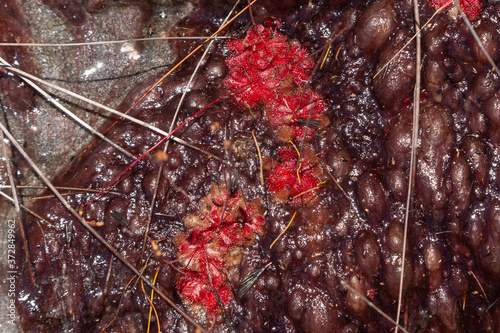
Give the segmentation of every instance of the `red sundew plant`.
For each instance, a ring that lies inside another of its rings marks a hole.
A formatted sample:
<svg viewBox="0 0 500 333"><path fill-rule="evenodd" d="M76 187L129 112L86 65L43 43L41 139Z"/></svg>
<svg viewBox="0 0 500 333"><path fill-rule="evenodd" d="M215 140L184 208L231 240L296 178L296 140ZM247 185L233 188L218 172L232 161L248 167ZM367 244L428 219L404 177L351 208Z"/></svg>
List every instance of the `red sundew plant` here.
<svg viewBox="0 0 500 333"><path fill-rule="evenodd" d="M279 152L279 160L271 169L267 177L267 187L269 191L275 193L277 199L288 200L293 204L298 205L304 205L313 202L318 192L321 185L320 178L322 174L322 170L315 157L309 149L304 148L303 157L299 163L298 153L293 148L282 148Z"/></svg>
<svg viewBox="0 0 500 333"><path fill-rule="evenodd" d="M228 284L226 274L227 268L236 264L239 260L242 246L249 245L254 242L257 233L261 233L265 222L260 210L261 204L257 202L246 204L239 193L229 196L225 188L213 185L208 195L201 201L200 214L187 216L184 221L185 225L190 231L188 236L179 236L178 256L181 264L181 273L177 287L180 295L191 303L203 306L209 315L213 316L221 311L214 289L220 297L220 301L224 307L229 303L232 297L231 288Z"/></svg>
<svg viewBox="0 0 500 333"><path fill-rule="evenodd" d="M226 45L233 54L225 63L231 68L230 75L225 82L226 86L233 90L242 90L234 96L241 105L248 105L252 107L259 102L266 104L278 99L283 90L288 90L292 87L297 87L305 85L309 78L309 72L313 67L313 61L308 55L307 51L300 46L299 42L294 40L290 41L278 32L260 25L249 31L246 37L242 40L233 40Z"/></svg>
<svg viewBox="0 0 500 333"><path fill-rule="evenodd" d="M281 132L288 130L291 131L292 138L285 137L285 139L293 139L296 141L303 141L306 130L306 125L309 119L309 128L307 132L307 139L311 139L318 128L328 125L328 120L323 114L325 110L325 104L318 94L307 88L303 93L299 92L294 95L282 95L280 100L272 101L266 108L266 117L271 124L276 127L282 127Z"/></svg>
<svg viewBox="0 0 500 333"><path fill-rule="evenodd" d="M460 5L465 14L467 15L469 19L474 20L478 18L481 11L482 3L485 1L475 0L460 0ZM447 0L432 0L430 3L431 7L438 8L439 8L449 3L448 7L449 6L453 5L453 1Z"/></svg>
<svg viewBox="0 0 500 333"><path fill-rule="evenodd" d="M237 92L234 96L237 102L242 105L252 107L260 103L264 105L266 117L274 127L287 127L281 131L288 131L292 135L284 138L300 141L304 138L306 122L311 114L307 139L311 138L314 134L317 127L327 125L327 119L321 115L325 112L325 104L318 94L305 86L310 77L310 72L313 67L313 60L297 40L290 40L278 32L260 25L249 31L246 37L242 40L236 40L228 43L227 47L234 55L225 61L230 69L230 75L225 82L226 87Z"/></svg>

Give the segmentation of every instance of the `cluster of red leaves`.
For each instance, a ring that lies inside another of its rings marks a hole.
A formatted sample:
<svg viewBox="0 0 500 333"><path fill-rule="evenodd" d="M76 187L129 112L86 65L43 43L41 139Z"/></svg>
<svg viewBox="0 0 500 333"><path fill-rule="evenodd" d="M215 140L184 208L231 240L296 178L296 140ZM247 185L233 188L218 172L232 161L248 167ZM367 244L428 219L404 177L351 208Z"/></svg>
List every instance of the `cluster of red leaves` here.
<svg viewBox="0 0 500 333"><path fill-rule="evenodd" d="M469 19L474 20L478 18L481 11L482 3L485 1L477 0L460 0L460 5L462 9ZM431 0L430 6L434 8L439 8L447 4L449 6L453 5L453 1L449 0Z"/></svg>
<svg viewBox="0 0 500 333"><path fill-rule="evenodd" d="M314 64L312 58L298 41L289 39L273 29L260 25L249 31L244 39L229 42L227 46L232 55L226 62L231 72L225 83L226 87L232 90L236 101L243 106L253 107L257 105L262 105L270 125L278 130L278 139L287 143L291 140L297 142L311 139L319 128L325 127L328 121L324 114L326 110L325 102L316 92L306 87ZM297 152L288 147L278 151L278 160L268 163L267 189L277 195L275 197L298 205L310 202L316 195L320 181L318 177L321 173L313 154L299 159Z"/></svg>
<svg viewBox="0 0 500 333"><path fill-rule="evenodd" d="M189 236L180 238L178 256L182 265L181 269L182 273L177 286L179 293L192 303L202 305L211 316L217 314L220 310L214 290L215 289L224 307L230 302L232 295L231 289L227 282L225 271L234 261L242 246L247 245L255 239L256 233L260 233L265 221L260 211L258 204L254 203L246 205L238 192L228 198L227 191L223 188L213 186L209 194L201 202L201 214L188 216L184 222L190 230Z"/></svg>
<svg viewBox="0 0 500 333"><path fill-rule="evenodd" d="M310 203L316 196L319 190L320 182L319 178L322 174L322 170L315 157L309 149L304 149L303 154L303 158L299 162L298 153L294 149L286 147L279 151L279 158L274 166L272 171L267 178L268 187L269 191L276 193L276 197L280 199L287 200L296 205L304 205Z"/></svg>
<svg viewBox="0 0 500 333"><path fill-rule="evenodd" d="M259 25L248 32L247 36L242 40L236 40L229 42L227 46L233 56L227 59L226 63L230 69L230 76L225 80L225 85L234 92L235 99L242 105L252 107L260 103L264 105L267 119L276 127L287 127L295 140L299 141L303 139L307 120L311 114L310 126L308 138L312 137L319 124L326 124L326 119L321 117L325 110L324 102L316 93L305 87L310 77L309 73L312 69L314 64L307 51L295 40L290 40L273 29Z"/></svg>
<svg viewBox="0 0 500 333"><path fill-rule="evenodd" d="M291 131L293 138L298 142L302 141L306 133L307 123L309 120L309 128L307 132L307 139L311 139L317 128L325 126L328 122L322 115L325 110L325 106L323 100L315 93L310 90L306 90L303 94L301 93L293 95L283 95L281 101L275 101L271 103L269 108L273 111L268 117L271 124L276 127L281 127L281 131ZM284 138L290 138L286 134Z"/></svg>

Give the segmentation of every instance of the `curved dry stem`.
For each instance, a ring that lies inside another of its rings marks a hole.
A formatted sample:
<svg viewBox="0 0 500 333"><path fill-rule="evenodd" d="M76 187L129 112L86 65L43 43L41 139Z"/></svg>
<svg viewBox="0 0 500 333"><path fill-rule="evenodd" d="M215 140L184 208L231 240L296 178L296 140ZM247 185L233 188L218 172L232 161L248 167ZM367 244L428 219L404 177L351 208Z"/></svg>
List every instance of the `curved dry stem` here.
<svg viewBox="0 0 500 333"><path fill-rule="evenodd" d="M416 72L415 77L416 77L413 101L413 119L410 163L407 198L405 212L405 216L403 238L403 244L400 279L399 284L398 303L396 317L396 323L399 323L402 304L403 285L404 279L406 254L407 238L410 210L413 194L413 185L415 180L417 157L417 148L419 123L420 101L421 79L421 40L420 15L418 5L418 0L414 0L415 29L417 30L416 37L416 63L415 68ZM394 331L397 333L399 328L397 325Z"/></svg>
<svg viewBox="0 0 500 333"><path fill-rule="evenodd" d="M415 38L419 38L421 31L429 25L437 14L447 7L451 2L453 0L450 0L450 1L439 8L436 11L422 27L421 28L419 23L416 27L416 32L394 56L385 64L381 68L373 77L375 79L381 72L385 70L388 65L411 43Z"/></svg>
<svg viewBox="0 0 500 333"><path fill-rule="evenodd" d="M476 32L474 28L470 22L467 16L463 11L458 0L453 0L454 5L458 10L460 13L463 20L467 26L473 37L478 44L478 45L490 64L493 68L498 76L499 78L500 76L500 71L495 63L491 57L488 53Z"/></svg>
<svg viewBox="0 0 500 333"><path fill-rule="evenodd" d="M343 279L338 275L337 275L342 285L355 294L360 298L369 306L393 324L395 325L397 331L397 329L399 329L405 333L409 333L405 328L400 325L389 316L382 310L373 303L363 295L356 290L352 287Z"/></svg>
<svg viewBox="0 0 500 333"><path fill-rule="evenodd" d="M222 36L193 36L191 37L158 37L138 38L117 40L105 41L88 42L70 43L0 43L0 47L71 47L88 46L99 45L120 44L130 42L142 42L159 41L182 40L217 39L225 39L230 37Z"/></svg>

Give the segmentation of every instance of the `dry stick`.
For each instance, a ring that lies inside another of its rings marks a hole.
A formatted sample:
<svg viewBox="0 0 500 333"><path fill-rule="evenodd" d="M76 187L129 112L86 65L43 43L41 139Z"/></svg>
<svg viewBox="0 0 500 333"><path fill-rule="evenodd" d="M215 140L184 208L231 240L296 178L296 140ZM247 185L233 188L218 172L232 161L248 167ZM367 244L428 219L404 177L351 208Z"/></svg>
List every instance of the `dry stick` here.
<svg viewBox="0 0 500 333"><path fill-rule="evenodd" d="M412 139L409 176L407 198L405 213L403 248L400 279L397 311L396 318L396 323L399 323L402 301L403 286L405 269L406 251L408 227L410 210L410 206L412 201L413 190L413 186L415 178L417 157L417 146L419 122L420 102L421 76L421 40L418 1L414 0L415 29L417 30L416 37L416 64L415 68L416 72L416 79L414 91L413 106L414 106L413 115ZM395 333L397 333L399 326L396 326Z"/></svg>
<svg viewBox="0 0 500 333"><path fill-rule="evenodd" d="M263 166L261 152L256 138L254 130L252 130L252 134L257 150L259 159L260 169L260 177L262 186L264 186L264 185Z"/></svg>
<svg viewBox="0 0 500 333"><path fill-rule="evenodd" d="M21 212L17 212L18 219L19 221L21 234L23 239L23 246L25 251L26 259L29 267L30 277L34 286L36 286L33 272L32 267L31 256L29 250L27 238L24 225L23 219L20 213ZM47 226L54 226L52 223L46 220L42 217L27 207L19 203L19 207L26 211L28 213L35 217L35 222L40 229L46 252L48 248L43 228L41 226L40 221L45 222ZM0 191L0 195L7 199L12 203L18 202L18 197L12 198ZM3 142L3 131L0 131L1 136Z"/></svg>
<svg viewBox="0 0 500 333"><path fill-rule="evenodd" d="M70 43L0 43L0 47L52 47L66 47L85 46L100 45L117 44L130 42L145 41L159 41L166 40L164 41L173 40L187 40L210 39L224 39L229 38L224 36L194 36L192 37L159 37L139 38L119 40L105 41L86 42Z"/></svg>
<svg viewBox="0 0 500 333"><path fill-rule="evenodd" d="M393 323L395 323L399 328L399 325L391 318L362 295L353 289L353 291L366 301L365 302L376 310ZM312 107L306 123L306 127L303 139L300 146L299 158L301 158L304 145L305 145L305 141L308 131L312 115ZM310 84L310 81L320 66L320 63L318 62L313 70L310 78L307 84ZM295 213L291 221L285 229L271 245L271 248L274 244L288 228L293 220ZM329 49L325 48L322 53L320 59L326 57L326 53L327 53ZM332 34L327 42L329 44L333 43L334 35ZM404 328L400 328L405 332L408 332ZM335 178L332 176L333 180L336 182ZM346 196L348 194L343 191ZM352 289L349 285L348 288ZM442 10L442 8L439 9ZM300 107L300 101L299 104Z"/></svg>
<svg viewBox="0 0 500 333"><path fill-rule="evenodd" d="M500 298L499 296L495 301L491 303L487 309L484 311L487 312L497 303Z"/></svg>
<svg viewBox="0 0 500 333"><path fill-rule="evenodd" d="M412 193L412 185L415 175L414 175L416 168L416 143L418 139L418 118L420 98L420 64L421 60L420 56L421 50L421 39L420 30L417 30L416 36L417 40L416 76L416 80L414 96L414 109L413 122L412 145L410 168L410 175L407 200L405 215L405 222L402 259L399 291L397 317L397 321L398 323L401 309L402 293L404 274L404 265L407 236L409 209ZM453 0L454 5L459 11L463 19L479 46L499 77L500 77L500 71L486 50L478 35L460 6L458 0ZM419 12L417 0L414 0L414 7L416 24L416 28L419 29ZM432 16L426 24L427 25L432 18L448 4L445 4ZM396 327L396 333L398 332L398 327Z"/></svg>
<svg viewBox="0 0 500 333"><path fill-rule="evenodd" d="M297 168L296 172L299 183L300 185L301 181L300 175L300 171L302 164L302 151L299 151L295 144L294 144L292 140L290 140L290 142L293 147L298 155Z"/></svg>
<svg viewBox="0 0 500 333"><path fill-rule="evenodd" d="M111 278L112 269L113 267L113 263L114 257L112 256L110 256L110 258L108 270L105 281L103 291L103 296L106 297L107 297L108 294L109 282Z"/></svg>
<svg viewBox="0 0 500 333"><path fill-rule="evenodd" d="M270 250L273 246L280 238L288 229L292 223L297 213L297 211L295 211L290 221L286 227L277 237L272 243L270 246Z"/></svg>
<svg viewBox="0 0 500 333"><path fill-rule="evenodd" d="M148 323L147 333L151 332L150 331L151 315L151 310L154 310L155 316L157 320L157 327L158 333L161 333L160 327L160 323L158 314L153 304L152 299L149 298L144 287L144 285L143 281L141 281L141 285L143 292L146 297L147 300L150 305L150 310L149 314ZM156 274L153 283L156 281L156 276L157 276ZM154 291L155 290L152 290L152 296Z"/></svg>
<svg viewBox="0 0 500 333"><path fill-rule="evenodd" d="M66 190L82 192L87 193L98 193L103 189L96 189L84 188L72 187L56 186L55 188L59 190ZM44 189L48 188L46 186L32 185L19 185L15 187L18 189ZM0 189L7 188L5 189L9 189L12 187L9 185L0 185ZM122 193L110 191L109 194L120 195L122 195ZM72 194L70 193L65 193L68 194ZM75 194L79 194L77 193L72 193Z"/></svg>
<svg viewBox="0 0 500 333"><path fill-rule="evenodd" d="M356 290L337 274L336 274L343 286L344 286L359 297L366 303L385 318L393 324L396 325L396 330L399 328L402 332L409 333L405 328L401 326L383 311L363 295Z"/></svg>
<svg viewBox="0 0 500 333"><path fill-rule="evenodd" d="M494 69L500 79L500 71L493 60L488 53L476 32L474 28L470 22L467 16L463 11L458 0L453 0L454 5L459 11L463 20L467 26L473 37L478 44L481 50L486 57L487 59Z"/></svg>
<svg viewBox="0 0 500 333"><path fill-rule="evenodd" d="M103 140L129 157L135 159L136 157L125 149L115 143L93 128L70 111L51 96L46 92L30 80L22 76L19 76L23 81L27 83L39 93L48 101L53 104L56 108L60 110L70 118L89 131ZM0 63L8 67L12 68L13 67L0 56Z"/></svg>
<svg viewBox="0 0 500 333"><path fill-rule="evenodd" d="M158 324L157 325L158 329L158 333L160 333L160 331L159 318L155 308L154 308L153 304L154 290L151 290L151 295L150 300L151 298L151 304L149 314L148 323L148 327L147 332L149 333L150 329L151 320L152 310L154 309ZM153 283L156 283L157 277L159 273L161 267L158 267L157 272L156 270L155 276L153 280ZM144 291L144 287L143 285L143 289Z"/></svg>
<svg viewBox="0 0 500 333"><path fill-rule="evenodd" d="M35 282L29 249L26 235L23 222L21 216L21 212L19 200L15 182L13 177L11 165L9 160L7 157L7 151L6 144L4 140L3 132L0 132L0 139L2 143L2 148L9 181L11 185L11 192L14 203L16 213L16 217L19 222L20 229L23 240L23 245L25 253L29 268L29 272L31 280L35 287Z"/></svg>
<svg viewBox="0 0 500 333"><path fill-rule="evenodd" d="M111 321L107 324L101 332L101 333L105 333L107 328L115 321L118 316L121 304L124 296L128 289L128 288L137 276L134 275L129 281L126 285L122 293L118 303L117 308L115 315ZM142 268L145 269L145 268L146 267Z"/></svg>
<svg viewBox="0 0 500 333"><path fill-rule="evenodd" d="M329 54L332 44L330 43L328 46L327 50L324 56L321 64L319 69L322 70L323 67ZM339 50L340 52L340 47ZM337 54L338 56L338 53Z"/></svg>
<svg viewBox="0 0 500 333"><path fill-rule="evenodd" d="M52 194L52 195L41 196L33 197L30 198L31 201L43 200L48 199L56 197ZM86 193L86 191L81 191L79 192L75 192L61 193L61 195L66 196L68 196L82 194ZM111 192L107 192L110 194L111 194ZM95 191L95 192L99 193L96 191ZM117 192L112 192L115 193ZM120 195L122 195L121 193Z"/></svg>
<svg viewBox="0 0 500 333"><path fill-rule="evenodd" d="M134 123L149 129L159 134L164 136L168 136L168 132L166 132L148 123L133 117L125 113L116 110L100 103L92 100L83 96L61 87L39 78L26 72L10 66L3 66L4 68L17 74L25 77L43 84L50 88L55 89L80 100L84 102L88 103L97 107L128 120ZM212 155L210 153L203 150L175 136L171 136L171 139L175 141L180 144L184 145L190 148L201 152L208 155Z"/></svg>
<svg viewBox="0 0 500 333"><path fill-rule="evenodd" d="M8 177L10 185L12 197L14 201L14 205L17 213L21 212L20 211L20 206L18 198L17 189L17 187L14 181L12 170L9 160L7 157L7 150L4 138L3 132L0 132L0 139L2 143L2 148L3 156L7 170Z"/></svg>
<svg viewBox="0 0 500 333"><path fill-rule="evenodd" d="M240 298L247 293L254 284L260 275L270 266L272 262L268 262L265 266L258 269L248 274L242 281L239 289L237 294L239 298Z"/></svg>
<svg viewBox="0 0 500 333"><path fill-rule="evenodd" d="M33 211L31 210L27 207L21 204L20 203L20 208L21 208L27 212L32 215L36 218L42 221L47 223L47 224L51 225L53 224L49 222ZM13 204L15 203L15 201L14 199L3 192L0 191L0 196L2 196ZM1 132L0 133L3 135L3 132Z"/></svg>
<svg viewBox="0 0 500 333"><path fill-rule="evenodd" d="M36 218L35 222L40 229L45 247L46 252L48 248L45 237L45 234L38 220L44 222L48 225L53 226L53 224L40 216L28 208L20 204L20 207L28 213L35 217ZM0 195L12 203L14 203L14 199L4 193L0 191ZM23 237L25 237L24 226L23 224L22 226L22 231ZM31 262L30 257L31 256L27 255L28 262L32 263ZM0 132L3 136L3 132L0 131Z"/></svg>
<svg viewBox="0 0 500 333"><path fill-rule="evenodd" d="M187 314L181 309L148 279L141 274L132 264L129 260L124 257L114 249L112 245L107 242L99 233L87 223L84 220L78 213L66 200L45 176L41 170L40 170L1 122L0 123L0 128L23 157L33 169L35 172L56 196L67 210L80 222L82 226L98 240L115 256L136 275L158 293L161 297L190 323L201 330L203 332L207 332Z"/></svg>

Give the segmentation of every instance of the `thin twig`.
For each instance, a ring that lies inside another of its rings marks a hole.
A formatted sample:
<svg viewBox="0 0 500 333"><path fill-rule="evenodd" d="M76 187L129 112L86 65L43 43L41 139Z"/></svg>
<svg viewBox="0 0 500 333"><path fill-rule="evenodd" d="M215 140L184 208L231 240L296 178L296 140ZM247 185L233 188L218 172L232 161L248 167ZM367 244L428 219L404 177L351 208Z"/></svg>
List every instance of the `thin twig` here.
<svg viewBox="0 0 500 333"><path fill-rule="evenodd" d="M475 280L479 286L487 303L489 303L488 298L480 282L470 267L468 266L469 271L472 275Z"/></svg>
<svg viewBox="0 0 500 333"><path fill-rule="evenodd" d="M175 40L187 40L210 39L226 39L230 37L224 36L202 36L178 37L172 36L174 37L157 37L139 38L118 40L104 41L85 42L67 43L0 43L0 47L67 47L86 46L99 45L120 44L134 42L164 41Z"/></svg>
<svg viewBox="0 0 500 333"><path fill-rule="evenodd" d="M158 80L136 101L134 103L129 109L126 113L132 109L136 105L146 96L167 77L174 71L178 68L188 59L199 50L203 47L203 45L207 43L211 38L216 36L228 25L236 19L252 5L258 0L254 0L239 12L231 19L222 26L208 38L205 40L192 51L185 57L175 65L165 74Z"/></svg>
<svg viewBox="0 0 500 333"><path fill-rule="evenodd" d="M421 77L421 52L420 15L418 5L418 1L414 0L415 29L417 30L416 37L416 56L415 75L416 79L415 83L413 103L413 120L412 135L411 150L410 165L406 206L403 239L403 249L401 265L401 271L399 285L398 304L397 308L396 321L399 324L402 302L403 287L404 279L407 241L408 228L410 211L410 207L412 202L413 190L413 186L415 178L417 157L417 147L419 123L420 101ZM398 333L399 326L396 326L395 333Z"/></svg>
<svg viewBox="0 0 500 333"><path fill-rule="evenodd" d="M321 64L319 69L321 70L323 67L329 54L332 44L330 44L332 43L328 44L328 47L326 52L324 56Z"/></svg>
<svg viewBox="0 0 500 333"><path fill-rule="evenodd" d="M270 250L273 246L281 237L288 229L292 223L297 213L297 211L295 211L290 221L286 227L277 237L272 243L270 246Z"/></svg>
<svg viewBox="0 0 500 333"><path fill-rule="evenodd" d="M170 124L169 132L173 131L176 122L184 100L187 94L191 87L191 85L203 61L207 55L214 41L211 40L197 64L187 84L183 88L183 92L180 100L177 105L176 110ZM149 233L151 221L153 215L158 189L160 185L160 181L163 169L163 164L161 164L159 168L156 176L156 180L148 214L148 217L146 225L146 229L144 233L141 255L141 260L144 253L145 246L147 237ZM238 0L233 7L221 25L224 26L238 4L240 0ZM163 149L163 153L167 154L168 149L170 141L171 140L167 140Z"/></svg>
<svg viewBox="0 0 500 333"><path fill-rule="evenodd" d="M45 222L49 225L53 225L52 223L43 218L39 215L27 207L21 204L20 203L20 208L21 208L33 216L41 221ZM14 204L15 200L14 199L3 192L0 191L0 196L2 196L7 200Z"/></svg>
<svg viewBox="0 0 500 333"><path fill-rule="evenodd" d="M459 11L463 20L467 26L473 36L473 37L478 44L481 50L486 57L488 61L494 69L498 77L500 78L500 71L495 63L491 57L488 53L476 32L474 28L470 22L467 16L463 11L458 0L453 0L454 5Z"/></svg>
<svg viewBox="0 0 500 333"><path fill-rule="evenodd" d="M207 109L229 95L230 95L234 92L230 92L218 98L191 116L180 125L173 130L169 135L163 138L145 152L138 158L133 161L130 165L112 181L96 196L91 200L83 205L86 207L93 203L96 200L120 179L125 174L131 169L153 150L154 150L166 140L177 131L183 127Z"/></svg>
<svg viewBox="0 0 500 333"><path fill-rule="evenodd" d="M157 327L158 333L162 332L161 331L160 327L161 327L158 314L155 307L154 306L153 302L154 290L151 290L151 297L149 298L146 293L144 286L144 285L141 280L141 283L142 289L147 299L150 304L150 309L149 313L148 322L147 333L149 333L150 329L152 311L154 310L156 318L157 323ZM157 278L158 274L160 270L159 266L154 277L153 282L155 285Z"/></svg>
<svg viewBox="0 0 500 333"><path fill-rule="evenodd" d="M320 182L318 186L311 188L296 195L291 198L294 199L298 197L302 196L308 193L318 189L322 187L326 182L327 181L322 181L324 182Z"/></svg>
<svg viewBox="0 0 500 333"><path fill-rule="evenodd" d="M262 186L264 186L264 185L263 166L261 152L256 138L254 130L252 130L252 134L257 150L259 159L260 169L260 177Z"/></svg>
<svg viewBox="0 0 500 333"><path fill-rule="evenodd" d="M183 189L179 187L174 185L174 189L182 194L197 211L210 223L215 226L215 222L204 212L202 210L198 205L191 200L189 196Z"/></svg>
<svg viewBox="0 0 500 333"><path fill-rule="evenodd" d="M353 204L353 200L349 197L347 193L342 187L339 182L333 175L330 171L325 163L321 160L319 160L319 161L323 168L332 180L345 197L349 200L351 204Z"/></svg>
<svg viewBox="0 0 500 333"><path fill-rule="evenodd" d="M436 11L420 29L420 25L416 28L416 32L394 56L372 77L375 79L395 58L418 36L419 36L421 31L431 23L435 16L449 5L450 5L452 0L450 0L450 1L439 8Z"/></svg>
<svg viewBox="0 0 500 333"><path fill-rule="evenodd" d="M262 267L248 274L242 281L239 289L237 294L239 298L240 298L246 294L255 283L258 278L271 264L271 262L270 262L263 267Z"/></svg>
<svg viewBox="0 0 500 333"><path fill-rule="evenodd" d="M406 333L409 333L405 328L401 326L393 319L363 295L356 290L345 281L337 274L337 276L342 284L344 286L363 300L365 303L376 311L389 321L396 326L396 329L402 329L400 330Z"/></svg>
<svg viewBox="0 0 500 333"><path fill-rule="evenodd" d="M107 324L101 332L101 333L105 333L107 328L117 319L119 313L120 307L122 303L123 298L128 289L128 288L130 285L137 277L135 274L129 281L126 285L122 293L118 303L115 315L111 321Z"/></svg>
<svg viewBox="0 0 500 333"><path fill-rule="evenodd" d="M14 205L17 213L21 212L20 211L20 204L18 198L17 187L14 181L14 179L10 162L8 158L7 148L5 143L4 136L3 132L0 132L0 139L2 143L2 148L3 156L7 170L8 177L12 194L12 197L14 201Z"/></svg>

